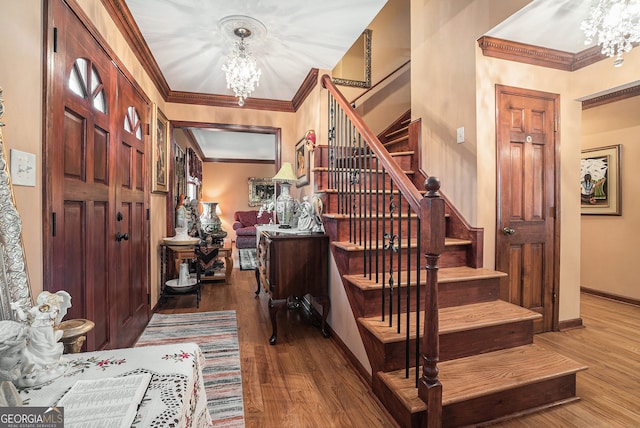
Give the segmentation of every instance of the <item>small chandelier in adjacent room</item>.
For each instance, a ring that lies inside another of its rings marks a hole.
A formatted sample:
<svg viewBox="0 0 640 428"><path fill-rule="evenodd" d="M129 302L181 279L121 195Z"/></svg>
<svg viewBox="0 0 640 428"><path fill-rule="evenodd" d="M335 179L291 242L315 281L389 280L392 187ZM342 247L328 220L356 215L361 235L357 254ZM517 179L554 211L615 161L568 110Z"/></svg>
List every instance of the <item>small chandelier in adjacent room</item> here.
<svg viewBox="0 0 640 428"><path fill-rule="evenodd" d="M598 0L598 4L591 9L590 17L581 24L581 28L584 32L586 37L585 44L590 44L595 40L602 48L602 54L612 57L616 57L614 61L614 66L618 67L622 65L624 61L622 57L623 53L631 50L634 44L640 43L640 0Z"/></svg>
<svg viewBox="0 0 640 428"><path fill-rule="evenodd" d="M252 42L265 36L266 34L266 28L258 21L252 18L241 16L231 16L222 19L220 23L221 29L228 35L234 38L240 38L235 40L234 47L226 62L221 68L226 74L227 87L233 90L234 94L238 99L238 104L242 107L247 99L259 84L259 80L261 75L261 71L258 67L256 61L248 50L248 45L247 40L251 38Z"/></svg>

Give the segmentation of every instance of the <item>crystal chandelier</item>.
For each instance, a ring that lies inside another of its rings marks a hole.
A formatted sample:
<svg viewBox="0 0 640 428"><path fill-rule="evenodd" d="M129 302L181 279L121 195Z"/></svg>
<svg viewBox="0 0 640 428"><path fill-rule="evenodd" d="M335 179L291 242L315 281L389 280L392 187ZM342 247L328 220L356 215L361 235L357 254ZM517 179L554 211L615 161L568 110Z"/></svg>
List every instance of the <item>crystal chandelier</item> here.
<svg viewBox="0 0 640 428"><path fill-rule="evenodd" d="M585 44L590 44L594 39L602 48L602 54L612 57L616 56L613 66L620 67L624 61L622 57L623 53L631 50L634 44L640 43L640 0L599 0L597 5L591 9L590 17L581 24L581 28L584 32L586 37Z"/></svg>
<svg viewBox="0 0 640 428"><path fill-rule="evenodd" d="M227 87L233 90L236 97L238 97L238 105L243 106L247 97L254 91L256 86L259 86L259 81L262 71L258 68L255 60L247 50L247 45L244 40L252 35L251 31L246 28L236 28L233 33L241 39L236 43L233 51L222 68L226 75Z"/></svg>

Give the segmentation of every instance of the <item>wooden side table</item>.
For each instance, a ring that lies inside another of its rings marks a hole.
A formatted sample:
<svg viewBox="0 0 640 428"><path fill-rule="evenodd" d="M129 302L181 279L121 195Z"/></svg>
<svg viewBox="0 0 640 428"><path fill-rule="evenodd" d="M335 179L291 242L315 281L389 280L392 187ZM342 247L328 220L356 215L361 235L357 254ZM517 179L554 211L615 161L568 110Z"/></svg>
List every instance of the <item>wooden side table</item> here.
<svg viewBox="0 0 640 428"><path fill-rule="evenodd" d="M168 245L163 243L161 246L161 261L160 265L161 273L161 301L166 298L192 294L196 295L197 308L201 299L201 281L199 265L196 262L196 283L186 291L173 289L166 284L172 274L177 276L180 271L180 264L185 260L192 260L197 262L197 258L194 251L194 245ZM173 267L168 266L172 261L168 255L172 254L173 263Z"/></svg>

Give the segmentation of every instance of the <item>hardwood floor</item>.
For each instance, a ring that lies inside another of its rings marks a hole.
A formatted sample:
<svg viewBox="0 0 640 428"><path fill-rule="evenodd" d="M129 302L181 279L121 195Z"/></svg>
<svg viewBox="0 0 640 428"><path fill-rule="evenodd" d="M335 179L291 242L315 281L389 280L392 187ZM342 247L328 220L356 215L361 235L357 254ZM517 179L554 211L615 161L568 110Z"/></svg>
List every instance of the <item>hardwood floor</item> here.
<svg viewBox="0 0 640 428"><path fill-rule="evenodd" d="M393 427L397 425L381 406L333 341L322 337L320 330L298 311L280 311L279 318L278 344L270 346L271 325L268 314L267 297L263 292L258 300L254 297L255 279L253 271L239 271L236 258L230 286L220 282L205 283L199 311L236 310L238 320L246 427ZM582 294L582 317L585 328L537 335L534 343L557 351L581 363L588 365L590 369L577 373L577 392L582 400L530 415L494 424L498 427L640 427L640 308L590 295ZM166 313L192 312L196 310L194 296L186 296L170 300L157 312Z"/></svg>
<svg viewBox="0 0 640 428"><path fill-rule="evenodd" d="M362 380L334 342L323 337L318 326L314 326L297 310L280 310L278 316L278 344L270 346L271 326L267 305L268 297L262 292L259 299L255 298L256 283L253 271L241 271L235 259L231 286L221 282L204 282L200 309L195 309L195 295L169 299L158 312L163 313L178 313L200 311L237 310L246 426L259 428L278 427L354 427L369 428L398 426L378 403L370 389Z"/></svg>
<svg viewBox="0 0 640 428"><path fill-rule="evenodd" d="M578 362L588 365L588 370L577 373L577 394L582 400L492 426L509 428L530 427L587 427L591 428L640 427L640 307L614 301L583 293L581 297L581 312L584 328L562 332L547 333L536 335L535 343L557 351Z"/></svg>

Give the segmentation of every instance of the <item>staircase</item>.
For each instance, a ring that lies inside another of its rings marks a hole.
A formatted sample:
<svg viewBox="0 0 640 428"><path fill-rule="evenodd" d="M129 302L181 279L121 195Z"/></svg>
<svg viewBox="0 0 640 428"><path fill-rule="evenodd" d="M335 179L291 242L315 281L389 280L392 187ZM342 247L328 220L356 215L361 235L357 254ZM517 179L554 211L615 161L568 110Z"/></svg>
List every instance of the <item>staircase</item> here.
<svg viewBox="0 0 640 428"><path fill-rule="evenodd" d="M576 373L587 368L571 360L533 344L533 322L542 315L499 299L501 282L507 277L505 273L482 268L482 230L469 227L455 209L438 195L437 182L430 180L429 191L416 209L409 201L417 194L410 187L424 188L424 178L418 171L419 122L411 123L409 111L376 139L362 123L350 123L355 114L329 80L323 78L323 85L329 89L330 131L329 145L319 145L316 150L313 172L318 189L326 194L324 224L331 241L331 247L372 368L372 389L401 427L461 426L485 423L528 413L576 400ZM439 243L438 226L441 221L444 243ZM438 202L445 207L438 211Z"/></svg>

